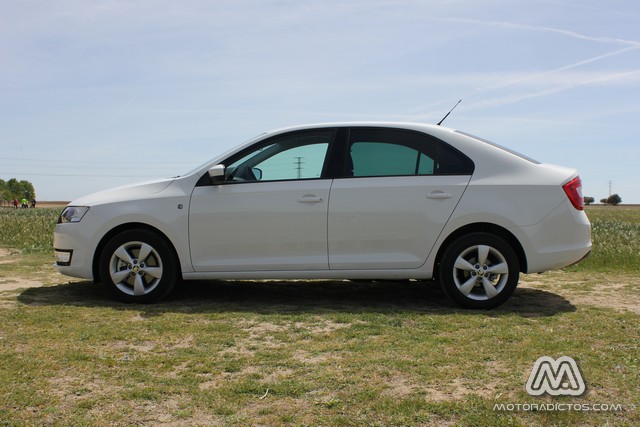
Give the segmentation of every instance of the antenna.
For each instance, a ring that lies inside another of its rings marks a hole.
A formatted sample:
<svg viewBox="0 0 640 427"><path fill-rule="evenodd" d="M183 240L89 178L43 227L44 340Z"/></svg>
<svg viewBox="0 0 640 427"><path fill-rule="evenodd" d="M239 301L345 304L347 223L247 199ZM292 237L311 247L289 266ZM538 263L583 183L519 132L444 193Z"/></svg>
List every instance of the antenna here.
<svg viewBox="0 0 640 427"><path fill-rule="evenodd" d="M438 126L442 125L441 124L449 115L457 106L462 100L461 98L446 115L437 123Z"/></svg>

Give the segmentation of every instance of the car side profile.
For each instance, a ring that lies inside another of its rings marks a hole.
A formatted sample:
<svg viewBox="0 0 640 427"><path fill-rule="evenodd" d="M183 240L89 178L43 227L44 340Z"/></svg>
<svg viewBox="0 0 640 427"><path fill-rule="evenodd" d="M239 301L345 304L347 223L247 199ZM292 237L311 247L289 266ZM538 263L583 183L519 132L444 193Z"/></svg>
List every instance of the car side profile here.
<svg viewBox="0 0 640 427"><path fill-rule="evenodd" d="M498 145L452 129L431 125L403 123L341 123L292 127L266 133L180 177L153 181L96 193L73 201L61 214L53 235L57 269L63 274L101 282L114 297L125 302L149 303L163 299L181 279L438 279L449 297L463 307L489 309L504 303L516 289L520 273L537 273L577 263L591 251L590 224L583 210L582 185L576 170L540 163Z"/></svg>

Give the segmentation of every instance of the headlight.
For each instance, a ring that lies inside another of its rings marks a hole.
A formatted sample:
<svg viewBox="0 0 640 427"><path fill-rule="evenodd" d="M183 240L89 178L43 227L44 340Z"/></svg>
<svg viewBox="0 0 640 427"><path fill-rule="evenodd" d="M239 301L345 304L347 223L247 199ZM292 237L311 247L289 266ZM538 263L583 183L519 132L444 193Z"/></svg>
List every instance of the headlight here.
<svg viewBox="0 0 640 427"><path fill-rule="evenodd" d="M60 223L79 222L89 210L89 207L83 206L67 206L62 212L57 222Z"/></svg>

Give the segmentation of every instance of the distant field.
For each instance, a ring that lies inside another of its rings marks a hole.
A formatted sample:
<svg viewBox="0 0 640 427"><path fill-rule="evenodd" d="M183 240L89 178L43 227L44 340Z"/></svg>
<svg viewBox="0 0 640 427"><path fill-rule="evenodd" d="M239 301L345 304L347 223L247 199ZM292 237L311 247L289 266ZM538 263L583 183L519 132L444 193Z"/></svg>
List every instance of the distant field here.
<svg viewBox="0 0 640 427"><path fill-rule="evenodd" d="M64 201L38 201L36 207L39 208L61 208L67 205L70 202ZM0 204L1 208L15 209L10 201L2 201L1 206Z"/></svg>
<svg viewBox="0 0 640 427"><path fill-rule="evenodd" d="M37 207L50 208L61 208L65 206L70 202L66 201L43 201L37 203Z"/></svg>
<svg viewBox="0 0 640 427"><path fill-rule="evenodd" d="M590 206L585 209L592 224L592 237L594 248L591 255L581 263L569 269L573 271L615 271L640 272L640 209L636 206Z"/></svg>
<svg viewBox="0 0 640 427"><path fill-rule="evenodd" d="M590 206L586 208L586 212L592 224L592 238L595 245L591 255L579 264L570 268L571 271L611 271L640 272L640 207L635 206ZM30 252L52 252L52 233L58 216L60 212L60 207L52 208L43 207L38 209L0 209L0 246L13 248Z"/></svg>

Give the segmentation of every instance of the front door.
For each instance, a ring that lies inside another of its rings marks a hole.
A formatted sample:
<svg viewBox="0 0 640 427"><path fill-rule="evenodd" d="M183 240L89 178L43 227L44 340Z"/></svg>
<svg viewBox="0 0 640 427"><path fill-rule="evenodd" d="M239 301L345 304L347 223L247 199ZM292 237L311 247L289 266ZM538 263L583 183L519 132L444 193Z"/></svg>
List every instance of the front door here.
<svg viewBox="0 0 640 427"><path fill-rule="evenodd" d="M192 263L195 271L276 271L319 270L328 269L327 238L327 210L332 179L323 179L323 171L328 150L335 131L326 129L321 131L298 132L266 140L228 160L225 182L218 185L202 185L195 188L191 198L189 233Z"/></svg>

